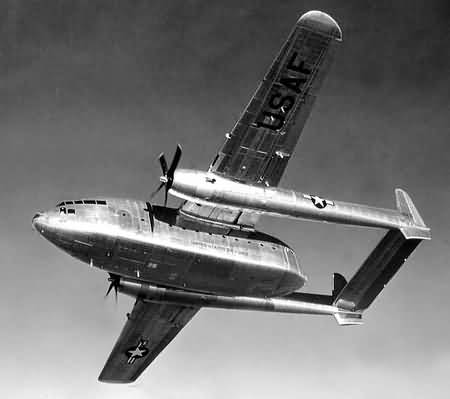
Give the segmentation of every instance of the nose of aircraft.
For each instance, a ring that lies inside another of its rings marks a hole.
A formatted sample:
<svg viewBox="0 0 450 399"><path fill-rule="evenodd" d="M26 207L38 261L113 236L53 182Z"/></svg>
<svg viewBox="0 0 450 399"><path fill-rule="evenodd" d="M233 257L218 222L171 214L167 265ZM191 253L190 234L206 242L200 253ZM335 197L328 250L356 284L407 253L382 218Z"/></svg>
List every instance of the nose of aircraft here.
<svg viewBox="0 0 450 399"><path fill-rule="evenodd" d="M32 224L35 229L39 232L41 232L42 228L42 224L44 219L45 219L45 215L43 212L39 212L35 214L32 219Z"/></svg>

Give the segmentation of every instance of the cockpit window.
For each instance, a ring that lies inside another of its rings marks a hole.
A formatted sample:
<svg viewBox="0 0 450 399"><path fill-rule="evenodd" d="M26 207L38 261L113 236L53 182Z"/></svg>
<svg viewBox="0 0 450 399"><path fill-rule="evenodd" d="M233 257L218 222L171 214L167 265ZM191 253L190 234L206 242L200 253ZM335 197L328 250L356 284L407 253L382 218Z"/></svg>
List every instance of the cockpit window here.
<svg viewBox="0 0 450 399"><path fill-rule="evenodd" d="M75 201L64 201L57 204L56 207L63 207L64 205L68 205L79 204L77 205L84 204L89 204L96 205L94 204L103 205L107 205L107 202L104 200L77 200Z"/></svg>

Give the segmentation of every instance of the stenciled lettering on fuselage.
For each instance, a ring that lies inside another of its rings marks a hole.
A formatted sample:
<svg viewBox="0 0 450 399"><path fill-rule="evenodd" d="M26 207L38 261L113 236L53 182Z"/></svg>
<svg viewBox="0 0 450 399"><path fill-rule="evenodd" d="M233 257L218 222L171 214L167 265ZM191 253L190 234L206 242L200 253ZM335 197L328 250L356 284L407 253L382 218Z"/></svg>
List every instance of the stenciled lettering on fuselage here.
<svg viewBox="0 0 450 399"><path fill-rule="evenodd" d="M264 107L256 119L256 126L266 128L275 131L280 130L284 125L289 112L294 106L298 97L301 93L304 85L308 80L311 70L305 66L304 60L299 59L298 52L294 51L291 55L283 72L279 74L278 78L273 84Z"/></svg>

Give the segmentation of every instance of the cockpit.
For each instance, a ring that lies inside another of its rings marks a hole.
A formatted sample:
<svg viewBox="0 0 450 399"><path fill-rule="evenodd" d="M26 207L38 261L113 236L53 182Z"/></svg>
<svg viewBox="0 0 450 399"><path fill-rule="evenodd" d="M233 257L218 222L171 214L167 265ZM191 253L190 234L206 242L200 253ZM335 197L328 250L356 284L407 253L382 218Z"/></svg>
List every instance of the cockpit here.
<svg viewBox="0 0 450 399"><path fill-rule="evenodd" d="M104 200L76 200L74 201L64 201L57 204L56 207L59 208L60 214L75 214L75 209L74 205L102 205L106 206L108 201Z"/></svg>

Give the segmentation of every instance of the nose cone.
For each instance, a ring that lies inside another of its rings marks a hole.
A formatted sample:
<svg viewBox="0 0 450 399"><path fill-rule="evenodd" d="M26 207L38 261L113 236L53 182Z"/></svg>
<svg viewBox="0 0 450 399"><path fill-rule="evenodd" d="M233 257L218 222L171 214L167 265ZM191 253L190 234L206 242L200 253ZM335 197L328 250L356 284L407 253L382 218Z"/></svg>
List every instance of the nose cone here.
<svg viewBox="0 0 450 399"><path fill-rule="evenodd" d="M41 212L37 212L33 217L32 222L33 227L40 233L42 233L44 224L47 217L46 217L45 213Z"/></svg>

